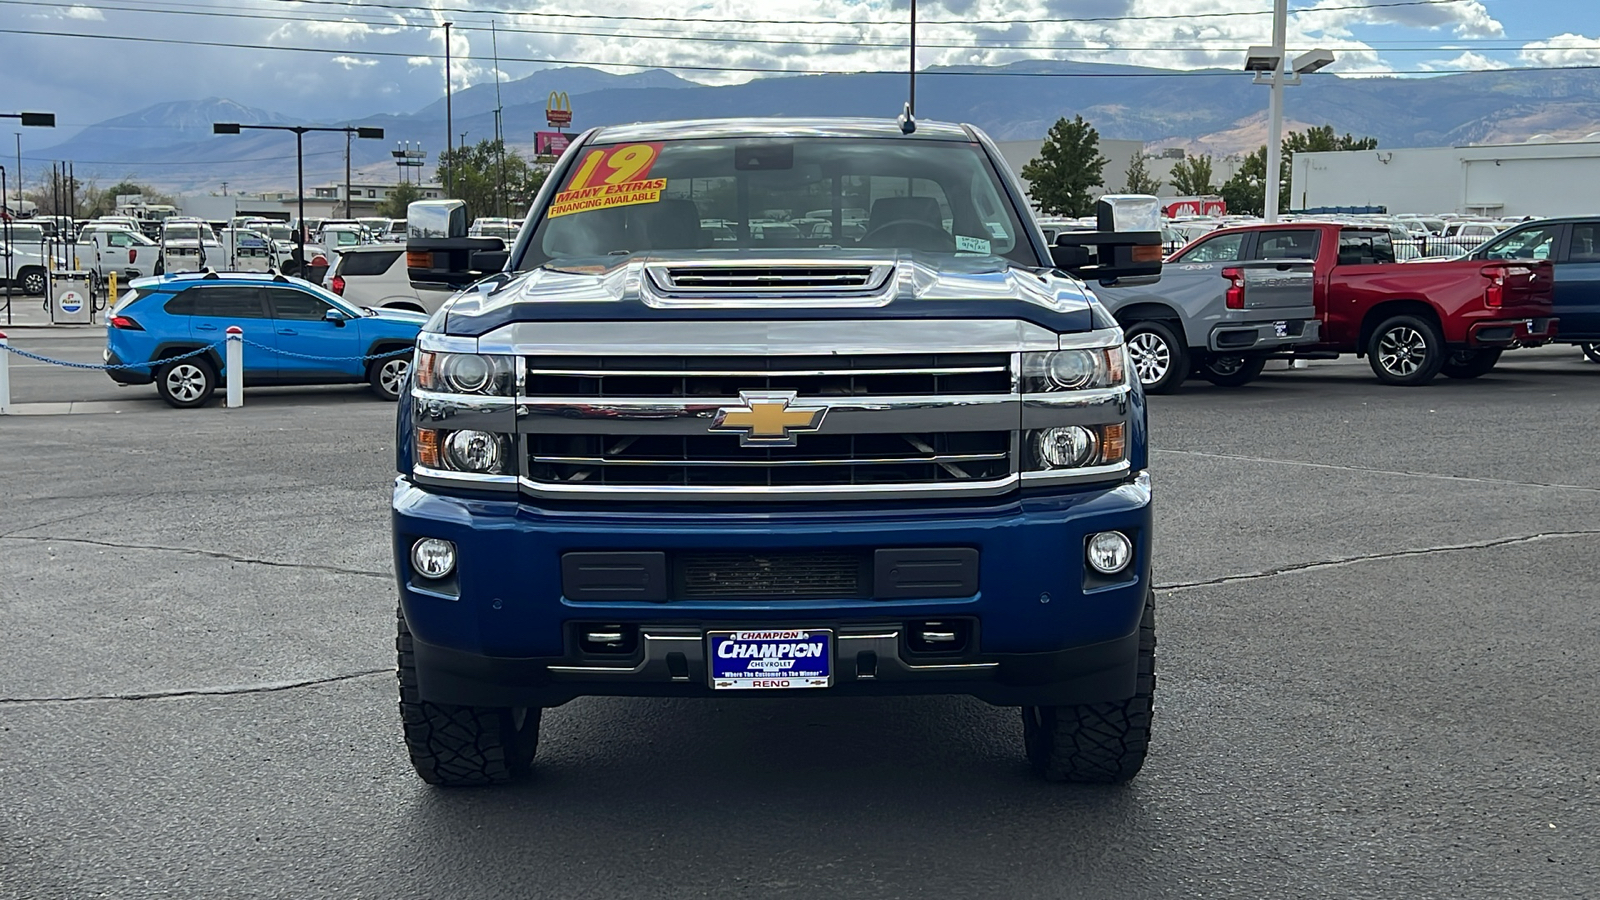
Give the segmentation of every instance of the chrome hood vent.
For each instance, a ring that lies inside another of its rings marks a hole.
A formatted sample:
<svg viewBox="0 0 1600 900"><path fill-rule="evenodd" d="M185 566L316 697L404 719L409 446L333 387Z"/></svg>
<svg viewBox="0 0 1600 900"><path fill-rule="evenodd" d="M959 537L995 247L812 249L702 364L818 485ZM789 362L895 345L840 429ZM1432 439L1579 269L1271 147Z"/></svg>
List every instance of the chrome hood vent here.
<svg viewBox="0 0 1600 900"><path fill-rule="evenodd" d="M843 296L875 293L882 289L893 273L894 265L888 261L841 264L825 264L801 262L752 261L748 263L654 263L646 266L646 271L655 288L668 297L720 296L778 294L793 296Z"/></svg>

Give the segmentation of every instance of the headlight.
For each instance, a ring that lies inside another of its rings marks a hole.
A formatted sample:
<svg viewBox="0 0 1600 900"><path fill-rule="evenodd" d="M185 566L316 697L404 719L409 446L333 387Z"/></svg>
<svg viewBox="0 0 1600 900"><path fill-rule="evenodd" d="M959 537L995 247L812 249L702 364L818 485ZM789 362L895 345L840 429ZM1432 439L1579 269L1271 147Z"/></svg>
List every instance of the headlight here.
<svg viewBox="0 0 1600 900"><path fill-rule="evenodd" d="M425 468L484 475L507 475L508 452L508 435L475 430L442 431L420 427L416 432L415 454L417 464Z"/></svg>
<svg viewBox="0 0 1600 900"><path fill-rule="evenodd" d="M1072 425L1046 428L1029 432L1028 437L1033 453L1031 471L1044 471L1110 465L1122 462L1126 455L1126 427L1122 422L1102 425L1084 426Z"/></svg>
<svg viewBox="0 0 1600 900"><path fill-rule="evenodd" d="M424 390L463 394L475 394L495 396L513 396L515 387L515 367L513 357L507 356L420 351L417 356L416 375L417 386Z"/></svg>
<svg viewBox="0 0 1600 900"><path fill-rule="evenodd" d="M1033 393L1119 387L1125 383L1124 349L1120 346L1023 353L1021 388L1024 393Z"/></svg>
<svg viewBox="0 0 1600 900"><path fill-rule="evenodd" d="M450 432L444 443L444 459L449 468L459 471L486 474L500 474L502 465L502 442L499 435L487 432L472 430Z"/></svg>

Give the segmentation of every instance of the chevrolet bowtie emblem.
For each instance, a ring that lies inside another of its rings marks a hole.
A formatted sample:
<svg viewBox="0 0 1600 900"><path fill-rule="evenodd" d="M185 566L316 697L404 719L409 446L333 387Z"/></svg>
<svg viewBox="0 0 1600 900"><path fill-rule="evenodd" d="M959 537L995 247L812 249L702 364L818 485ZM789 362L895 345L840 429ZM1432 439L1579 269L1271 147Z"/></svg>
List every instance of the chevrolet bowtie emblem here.
<svg viewBox="0 0 1600 900"><path fill-rule="evenodd" d="M797 444L796 435L801 432L814 432L820 428L827 411L825 406L795 406L796 391L742 391L740 395L744 406L719 408L709 431L739 434L741 446L770 447L793 446Z"/></svg>

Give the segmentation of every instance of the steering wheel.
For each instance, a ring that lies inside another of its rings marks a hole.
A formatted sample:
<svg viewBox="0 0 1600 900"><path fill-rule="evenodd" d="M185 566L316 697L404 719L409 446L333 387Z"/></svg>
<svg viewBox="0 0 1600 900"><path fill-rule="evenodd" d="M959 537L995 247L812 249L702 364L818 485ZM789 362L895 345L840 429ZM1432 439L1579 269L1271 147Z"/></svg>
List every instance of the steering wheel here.
<svg viewBox="0 0 1600 900"><path fill-rule="evenodd" d="M883 233L896 228L904 228L909 230L922 232L922 236L933 237L932 241L923 242L914 239L892 242L898 244L908 244L917 249L943 250L954 246L953 238L943 228L920 219L910 218L900 218L888 221L872 228L858 239L858 245L867 246L877 246L873 241Z"/></svg>

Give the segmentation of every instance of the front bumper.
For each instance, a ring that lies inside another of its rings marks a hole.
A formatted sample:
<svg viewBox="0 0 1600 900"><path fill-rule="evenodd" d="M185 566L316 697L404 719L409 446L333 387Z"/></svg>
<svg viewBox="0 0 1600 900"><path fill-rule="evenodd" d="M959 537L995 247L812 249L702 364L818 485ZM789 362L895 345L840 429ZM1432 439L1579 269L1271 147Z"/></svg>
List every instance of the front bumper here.
<svg viewBox="0 0 1600 900"><path fill-rule="evenodd" d="M1300 344L1316 343L1320 338L1321 321L1314 318L1291 318L1257 322L1230 323L1214 326L1208 337L1208 349L1214 353L1269 352Z"/></svg>
<svg viewBox="0 0 1600 900"><path fill-rule="evenodd" d="M1539 346L1549 342L1557 336L1559 320L1555 318L1524 318L1480 321L1472 323L1468 332L1468 344L1473 347L1506 347L1517 346L1530 347Z"/></svg>
<svg viewBox="0 0 1600 900"><path fill-rule="evenodd" d="M394 537L401 606L413 639L418 689L427 701L484 706L553 706L583 695L710 696L705 639L709 631L765 628L831 629L835 635L833 688L799 694L968 694L1002 706L1097 702L1131 696L1137 671L1137 627L1150 587L1150 491L1144 476L1123 484L1061 496L1007 500L986 507L734 512L564 512L499 500L463 498L427 492L399 479L394 494ZM561 554L572 551L706 548L753 551L886 546L972 547L980 553L978 590L970 596L944 599L573 601L561 592ZM1126 571L1108 580L1088 572L1082 552L1088 535L1114 528L1134 538L1135 559ZM408 548L420 537L444 538L457 544L457 571L448 584L430 583L411 572ZM957 653L922 653L907 640L913 623L931 619L964 621L969 638ZM579 639L585 626L622 626L638 637L625 655L596 653Z"/></svg>

